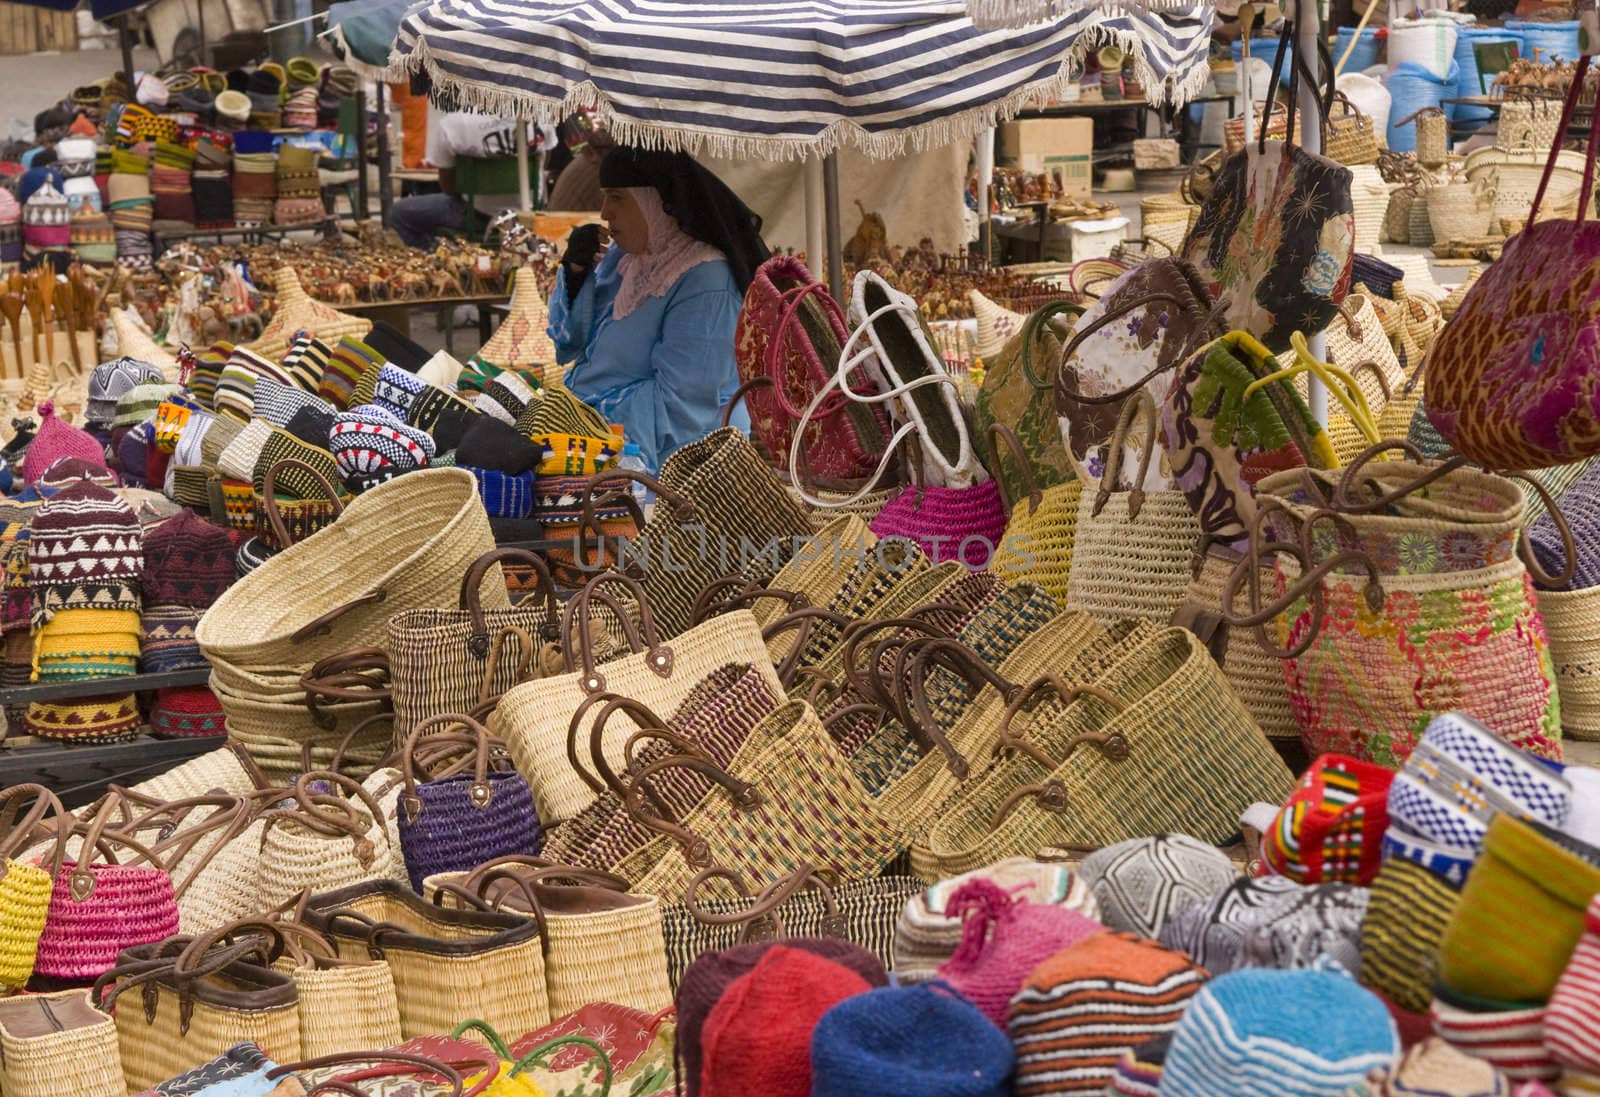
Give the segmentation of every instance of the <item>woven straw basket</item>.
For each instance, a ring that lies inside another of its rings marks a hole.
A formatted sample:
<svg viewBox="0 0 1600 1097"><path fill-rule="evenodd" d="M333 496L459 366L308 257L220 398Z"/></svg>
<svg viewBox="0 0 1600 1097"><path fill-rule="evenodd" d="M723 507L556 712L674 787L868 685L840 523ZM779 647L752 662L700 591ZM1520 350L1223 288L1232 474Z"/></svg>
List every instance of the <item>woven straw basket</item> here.
<svg viewBox="0 0 1600 1097"><path fill-rule="evenodd" d="M1555 670L1565 735L1577 740L1600 741L1600 586L1576 591L1539 591L1538 606L1543 616Z"/></svg>
<svg viewBox="0 0 1600 1097"><path fill-rule="evenodd" d="M1200 207L1186 202L1178 191L1147 197L1141 200L1141 236L1158 241L1175 253L1179 251L1198 215Z"/></svg>
<svg viewBox="0 0 1600 1097"><path fill-rule="evenodd" d="M1493 177L1485 172L1469 182L1440 183L1429 190L1427 199L1428 213L1435 240L1443 242L1476 239L1489 235L1494 226L1495 205Z"/></svg>
<svg viewBox="0 0 1600 1097"><path fill-rule="evenodd" d="M1474 149L1466 158L1467 179L1474 181L1492 172L1494 180L1494 225L1510 220L1519 232L1529 216L1548 156L1548 142L1542 150L1526 149L1509 150L1497 147ZM1540 211L1541 219L1575 215L1577 194L1581 188L1585 161L1582 153L1564 149L1558 154L1546 196Z"/></svg>
<svg viewBox="0 0 1600 1097"><path fill-rule="evenodd" d="M8 1097L55 1097L69 1093L77 1097L124 1097L127 1091L122 1069L116 1025L109 1016L95 1009L84 989L48 994L20 996L0 1001L0 1081Z"/></svg>
<svg viewBox="0 0 1600 1097"><path fill-rule="evenodd" d="M362 338L372 329L372 320L342 313L332 307L316 301L306 292L293 268L283 265L276 273L276 300L273 316L258 339L243 347L275 363L283 358L296 332L307 331L330 347L346 336Z"/></svg>
<svg viewBox="0 0 1600 1097"><path fill-rule="evenodd" d="M550 367L556 362L555 348L547 333L549 316L532 267L515 271L508 315L478 353L478 358L500 368L526 372L532 367Z"/></svg>
<svg viewBox="0 0 1600 1097"><path fill-rule="evenodd" d="M1236 630L1228 635L1221 666L1226 677L1251 715L1270 739L1299 743L1300 727L1294 715L1279 660L1264 651L1248 631ZM1185 609L1215 614L1220 612L1225 584L1237 565L1237 560L1218 552L1208 553L1199 571L1186 592ZM1274 573L1268 562L1261 571L1260 582L1270 591Z"/></svg>
<svg viewBox="0 0 1600 1097"><path fill-rule="evenodd" d="M989 358L1000 353L1009 339L1021 330L1026 320L1025 316L1014 311L1004 308L976 290L969 290L968 297L973 309L977 324L977 336L974 346L974 354L982 358Z"/></svg>
<svg viewBox="0 0 1600 1097"><path fill-rule="evenodd" d="M179 378L179 367L175 356L157 343L132 308L120 309L111 309L109 314L117 340L118 354L148 362L158 367L170 382L176 383Z"/></svg>
<svg viewBox="0 0 1600 1097"><path fill-rule="evenodd" d="M1355 222L1355 249L1362 254L1374 254L1382 240L1390 201L1389 188L1376 168L1368 164L1359 164L1352 167L1351 193Z"/></svg>

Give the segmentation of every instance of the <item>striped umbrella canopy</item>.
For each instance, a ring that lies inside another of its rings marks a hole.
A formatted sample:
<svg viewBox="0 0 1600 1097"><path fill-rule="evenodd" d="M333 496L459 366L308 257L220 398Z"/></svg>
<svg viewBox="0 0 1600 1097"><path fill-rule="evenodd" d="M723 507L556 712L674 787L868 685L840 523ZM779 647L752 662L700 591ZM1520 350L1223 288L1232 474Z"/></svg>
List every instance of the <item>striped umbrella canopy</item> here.
<svg viewBox="0 0 1600 1097"><path fill-rule="evenodd" d="M960 141L1028 107L1047 103L1079 76L1083 51L1113 44L1127 52L1150 102L1182 104L1205 84L1212 15L1211 0L1193 0L1177 11L1085 10L1021 30L979 30L968 17L962 0L436 0L409 12L399 25L389 71L392 78L421 71L462 105L551 123L585 106L622 142L741 158L792 159L826 155L845 145L882 159Z"/></svg>
<svg viewBox="0 0 1600 1097"><path fill-rule="evenodd" d="M1108 11L1113 14L1128 10L1182 12L1187 6L1186 0L965 0L966 12L978 28L985 29L1016 28L1069 17L1075 13L1086 11Z"/></svg>

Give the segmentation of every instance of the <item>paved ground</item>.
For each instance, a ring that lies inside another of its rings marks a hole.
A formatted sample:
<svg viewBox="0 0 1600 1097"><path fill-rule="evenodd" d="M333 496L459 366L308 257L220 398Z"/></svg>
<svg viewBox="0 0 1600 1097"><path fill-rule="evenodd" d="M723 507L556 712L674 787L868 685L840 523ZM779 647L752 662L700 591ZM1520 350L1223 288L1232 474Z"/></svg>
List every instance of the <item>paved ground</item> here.
<svg viewBox="0 0 1600 1097"><path fill-rule="evenodd" d="M53 105L76 87L108 76L121 67L120 52L113 49L0 56L0 88L4 89L3 102L0 106L0 124L8 135L14 122L19 121L31 128L32 120L37 113ZM158 63L155 49L134 50L135 66L154 66Z"/></svg>

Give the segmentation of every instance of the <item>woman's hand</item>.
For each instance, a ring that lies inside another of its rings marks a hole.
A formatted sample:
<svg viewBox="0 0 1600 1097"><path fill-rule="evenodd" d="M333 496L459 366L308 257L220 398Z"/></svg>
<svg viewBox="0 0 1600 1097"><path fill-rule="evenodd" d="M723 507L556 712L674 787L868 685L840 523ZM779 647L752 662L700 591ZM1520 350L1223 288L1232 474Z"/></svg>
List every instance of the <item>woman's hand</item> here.
<svg viewBox="0 0 1600 1097"><path fill-rule="evenodd" d="M610 235L605 226L596 223L582 225L572 230L562 262L565 274L565 285L569 303L574 300L591 272L603 258L610 243Z"/></svg>

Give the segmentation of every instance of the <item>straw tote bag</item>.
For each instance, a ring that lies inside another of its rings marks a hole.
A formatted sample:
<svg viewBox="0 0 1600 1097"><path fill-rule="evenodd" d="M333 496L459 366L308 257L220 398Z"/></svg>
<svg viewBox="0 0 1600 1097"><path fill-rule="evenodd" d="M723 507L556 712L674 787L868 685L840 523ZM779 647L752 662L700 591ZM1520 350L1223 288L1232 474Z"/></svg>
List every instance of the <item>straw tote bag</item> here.
<svg viewBox="0 0 1600 1097"><path fill-rule="evenodd" d="M407 609L454 605L461 577L475 560L496 546L472 474L460 469L420 469L357 496L336 523L273 557L229 588L204 616L195 632L203 653L214 662L303 668L324 657L361 646L380 646L386 641L388 618ZM484 607L497 610L509 605L502 581L484 596Z"/></svg>
<svg viewBox="0 0 1600 1097"><path fill-rule="evenodd" d="M405 780L398 820L400 842L411 886L420 893L424 878L440 873L465 870L496 858L511 854L532 855L538 853L544 840L527 781L516 771L490 771L490 732L469 715L445 714L424 720L410 733L400 751L400 767ZM435 728L446 729L456 727L465 729L460 742L471 754L471 771L418 782L416 756L421 738Z"/></svg>
<svg viewBox="0 0 1600 1097"><path fill-rule="evenodd" d="M1538 606L1546 626L1560 701L1564 733L1576 741L1600 741L1600 586L1573 591L1538 591Z"/></svg>
<svg viewBox="0 0 1600 1097"><path fill-rule="evenodd" d="M1576 219L1538 221L1538 210L1562 146L1559 140L1552 146L1526 228L1506 243L1502 257L1472 286L1450 323L1440 333L1428 359L1428 416L1456 451L1486 468L1538 468L1568 463L1600 452L1600 413L1591 396L1592 379L1600 368L1593 346L1593 332L1600 319L1600 301L1589 291L1600 256L1600 225L1586 218L1596 161L1595 133L1591 132ZM1561 117L1561 136L1567 131L1591 61L1581 57Z"/></svg>
<svg viewBox="0 0 1600 1097"><path fill-rule="evenodd" d="M1070 324L1084 309L1069 302L1054 302L1041 307L1026 318L1021 331L1007 340L1002 351L985 361L984 379L974 405L974 425L979 432L986 432L997 422L1013 430L1018 443L1014 451L997 454L993 474L1010 497L1022 496L1029 481L1046 489L1074 478L1075 472L1063 443L1054 408L1054 365L1060 360L1063 340L1057 323Z"/></svg>
<svg viewBox="0 0 1600 1097"><path fill-rule="evenodd" d="M773 256L758 269L746 293L735 336L735 354L752 430L779 469L789 470L793 425L800 420L804 409L830 381L850 332L847 317L824 285L813 278L802 261L792 256ZM811 418L800 446L808 474L831 480L853 480L871 475L890 434L888 419L880 407L838 397ZM848 379L854 392L876 391L864 370L859 369Z"/></svg>
<svg viewBox="0 0 1600 1097"><path fill-rule="evenodd" d="M236 1044L250 1042L282 1062L300 1058L299 997L292 977L267 967L269 948L262 940L249 940L195 954L183 938L130 949L94 983L93 1004L115 1016L127 1091L137 1094L226 1052Z"/></svg>
<svg viewBox="0 0 1600 1097"><path fill-rule="evenodd" d="M66 811L52 792L37 784L20 784L0 791L0 804L11 804L0 820L5 835L0 840L0 987L22 988L32 976L40 938L45 926L55 880L60 874L66 849L65 834L53 844L53 854L43 866L19 859L37 825L63 825ZM15 802L33 798L27 810L17 819ZM53 812L53 821L45 819Z"/></svg>
<svg viewBox="0 0 1600 1097"><path fill-rule="evenodd" d="M751 896L736 874L716 867L698 872L681 902L667 905L662 912L668 973L674 990L688 966L701 955L753 940L830 937L850 942L875 955L887 967L891 966L895 927L901 910L926 885L912 876L894 875L830 884L808 866ZM706 882L715 877L728 881L740 896L707 896Z"/></svg>
<svg viewBox="0 0 1600 1097"><path fill-rule="evenodd" d="M1041 489L1034 481L1016 437L1003 422L990 423L987 434L999 466L1002 440L1011 452L1023 492L1004 496L1007 518L1005 529L989 563L989 569L1007 582L1034 582L1062 605L1068 599L1068 581L1075 540L1077 518L1084 482L1075 478Z"/></svg>
<svg viewBox="0 0 1600 1097"><path fill-rule="evenodd" d="M1007 730L1028 698L1019 694L1002 721L1001 756L983 778L964 787L912 849L912 867L927 880L967 872L1005 858L1052 846L1095 848L1155 833L1186 833L1216 845L1237 833L1239 812L1254 802L1281 803L1292 790L1295 778L1251 718L1211 655L1191 631L1165 628L1085 688L1065 687L1072 700L1063 709L1031 722L1023 739Z"/></svg>
<svg viewBox="0 0 1600 1097"><path fill-rule="evenodd" d="M548 942L545 969L551 1015L558 1017L593 1002L611 1002L653 1014L672 1005L672 992L667 975L660 900L654 896L627 894L627 881L608 873L516 857L488 861L470 872L429 877L434 902L447 907L505 911L541 919Z"/></svg>
<svg viewBox="0 0 1600 1097"><path fill-rule="evenodd" d="M1105 624L1128 616L1166 622L1182 601L1200 531L1199 522L1183 492L1176 490L1146 491L1143 487L1158 435L1156 406L1146 391L1127 399L1109 444L1104 473L1092 490L1087 482L1080 500L1068 586L1067 609L1086 612ZM1123 488L1121 481L1126 439L1134 416L1141 414L1145 422L1145 442L1131 487Z"/></svg>
<svg viewBox="0 0 1600 1097"><path fill-rule="evenodd" d="M1529 572L1516 548L1526 508L1515 481L1466 467L1464 458L1426 464L1403 442L1372 447L1340 475L1319 472L1278 474L1258 486L1265 505L1249 551L1224 595L1225 618L1236 629L1252 628L1265 648L1279 656L1305 744L1313 754L1340 753L1394 767L1408 756L1434 714L1453 710L1472 715L1516 747L1559 760L1561 716L1551 655ZM1276 569L1274 589L1264 592L1250 580L1268 558ZM1373 460L1388 449L1407 449L1407 460Z"/></svg>
<svg viewBox="0 0 1600 1097"><path fill-rule="evenodd" d="M381 959L388 963L395 982L403 1032L408 1039L449 1031L463 1017L479 1017L501 1031L526 1032L549 1021L541 927L536 920L497 912L447 910L425 901L401 882L379 879L313 895L302 920L335 943L343 957Z"/></svg>
<svg viewBox="0 0 1600 1097"><path fill-rule="evenodd" d="M94 1007L86 990L76 989L55 993L18 996L0 1001L0 1083L8 1097L57 1097L68 1092L79 1097L124 1097L128 1092L121 1065L116 1026L112 1018Z"/></svg>
<svg viewBox="0 0 1600 1097"><path fill-rule="evenodd" d="M725 772L688 743L681 743L682 752L649 764L631 775L623 802L646 826L671 838L673 844L633 889L637 894L682 895L694 873L715 863L764 886L809 864L845 880L875 876L905 849L905 837L896 825L882 814L840 754L808 703L788 702L753 731L744 756ZM721 787L679 822L642 814L651 778L667 768L697 768Z"/></svg>
<svg viewBox="0 0 1600 1097"><path fill-rule="evenodd" d="M783 688L771 664L760 629L747 609L719 615L666 642L656 628L654 601L637 582L615 573L595 577L568 604L562 632L573 636L576 621L577 659L568 651L568 673L521 684L506 692L496 711L495 724L521 772L532 786L539 818L547 825L576 816L597 794L572 767L564 748L565 734L574 710L589 696L604 690L628 696L658 711L672 711L698 682L725 663L750 664L762 672L774 692L783 697ZM640 617L637 632L630 636L630 653L596 668L588 619L590 598L615 584L636 601ZM604 751L607 762L618 770L624 765L623 748L630 730L620 725L609 732Z"/></svg>
<svg viewBox="0 0 1600 1097"><path fill-rule="evenodd" d="M320 892L371 879L407 879L404 861L392 838L383 808L366 787L350 778L328 771L312 771L297 778L293 786L293 807L276 808L263 814L264 829L261 837L258 903L267 907L286 902L304 890ZM312 792L313 782L331 786L328 792Z"/></svg>

